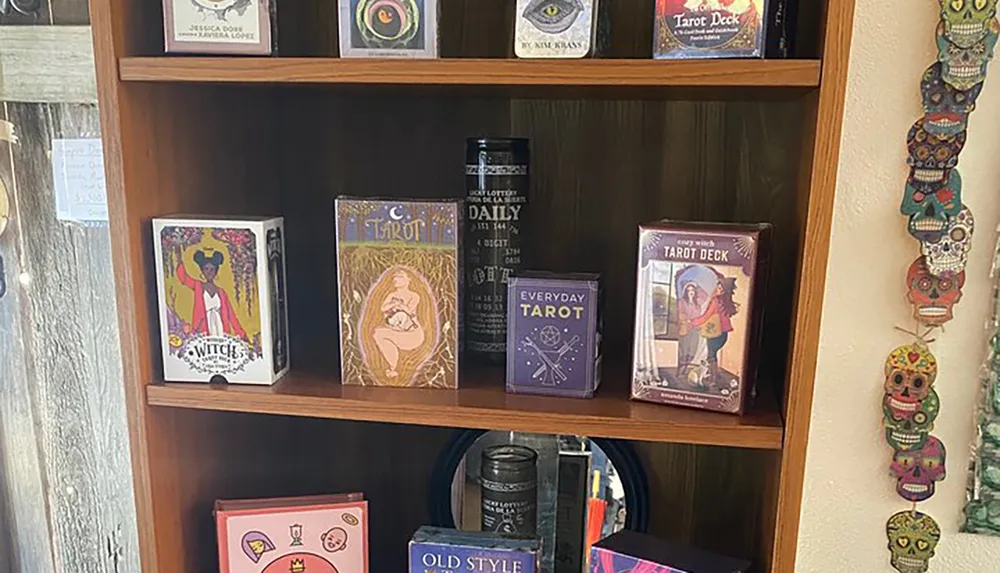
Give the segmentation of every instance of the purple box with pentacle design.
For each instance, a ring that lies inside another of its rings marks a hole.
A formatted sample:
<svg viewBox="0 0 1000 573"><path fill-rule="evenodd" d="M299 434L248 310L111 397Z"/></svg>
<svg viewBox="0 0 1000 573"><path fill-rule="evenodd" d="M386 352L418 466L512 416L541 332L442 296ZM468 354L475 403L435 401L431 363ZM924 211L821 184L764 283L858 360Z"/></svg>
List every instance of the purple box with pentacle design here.
<svg viewBox="0 0 1000 573"><path fill-rule="evenodd" d="M522 272L508 279L508 326L506 388L508 392L589 398L593 396L601 380L601 328L599 275L590 273L559 274L544 272Z"/></svg>

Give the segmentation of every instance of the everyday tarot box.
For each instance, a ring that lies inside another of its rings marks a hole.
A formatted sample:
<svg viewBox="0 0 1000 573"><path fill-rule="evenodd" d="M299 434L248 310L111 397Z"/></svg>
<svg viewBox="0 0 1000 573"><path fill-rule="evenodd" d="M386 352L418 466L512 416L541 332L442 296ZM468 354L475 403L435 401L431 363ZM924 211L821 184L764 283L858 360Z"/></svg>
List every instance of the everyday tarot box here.
<svg viewBox="0 0 1000 573"><path fill-rule="evenodd" d="M522 272L508 279L508 325L506 385L509 392L544 394L591 398L601 382L601 327L599 275L586 273L562 274L539 272Z"/></svg>
<svg viewBox="0 0 1000 573"><path fill-rule="evenodd" d="M233 501L217 501L215 508L221 573L368 573L368 534L367 503L361 494Z"/></svg>
<svg viewBox="0 0 1000 573"><path fill-rule="evenodd" d="M637 399L742 414L753 392L761 327L762 305L768 267L771 229L769 224L743 225L663 221L640 226L632 380L632 397Z"/></svg>
<svg viewBox="0 0 1000 573"><path fill-rule="evenodd" d="M273 45L274 0L163 0L165 43L165 51L210 54L241 54L264 55L271 54Z"/></svg>
<svg viewBox="0 0 1000 573"><path fill-rule="evenodd" d="M658 59L743 58L772 57L787 57L790 51L794 20L789 11L796 0L656 0L653 55Z"/></svg>
<svg viewBox="0 0 1000 573"><path fill-rule="evenodd" d="M342 384L360 385L457 388L458 358L460 352L461 260L460 242L463 212L462 202L457 200L422 201L340 198L335 203L339 296L339 317Z"/></svg>
<svg viewBox="0 0 1000 573"><path fill-rule="evenodd" d="M750 566L749 562L720 556L707 552L658 540L650 536L625 530L610 536L598 542L591 548L590 563L590 573L629 573L643 571L655 571L659 573L745 573Z"/></svg>
<svg viewBox="0 0 1000 573"><path fill-rule="evenodd" d="M162 352L165 381L190 382L208 382L218 375L231 383L272 384L287 371L289 362L282 218L223 219L177 216L153 219L153 229Z"/></svg>
<svg viewBox="0 0 1000 573"><path fill-rule="evenodd" d="M515 40L514 51L519 58L581 58L599 52L599 41L604 35L599 36L600 24L608 21L599 13L600 0L518 0L516 9ZM608 5L610 0L604 0L604 6Z"/></svg>
<svg viewBox="0 0 1000 573"><path fill-rule="evenodd" d="M339 0L340 57L391 58L395 57L424 58L436 58L438 54L438 0Z"/></svg>
<svg viewBox="0 0 1000 573"><path fill-rule="evenodd" d="M466 532L427 526L423 526L414 535L409 546L409 573L537 573L541 548L540 541L534 538L514 537L485 532Z"/></svg>

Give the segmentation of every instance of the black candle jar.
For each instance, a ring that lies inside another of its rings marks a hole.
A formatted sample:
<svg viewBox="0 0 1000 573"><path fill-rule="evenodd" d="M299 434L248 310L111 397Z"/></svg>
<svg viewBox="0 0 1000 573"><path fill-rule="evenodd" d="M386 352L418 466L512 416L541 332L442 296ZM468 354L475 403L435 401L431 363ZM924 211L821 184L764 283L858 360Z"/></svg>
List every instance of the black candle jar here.
<svg viewBox="0 0 1000 573"><path fill-rule="evenodd" d="M527 239L526 208L528 203L530 154L528 139L490 138L471 138L467 140L466 175L467 197L466 280L466 344L470 353L488 362L503 362L506 351L507 279L514 272L522 268L522 247Z"/></svg>
<svg viewBox="0 0 1000 573"><path fill-rule="evenodd" d="M534 536L537 530L537 453L530 448L516 445L501 445L487 448L482 452L481 475L481 496L482 500L481 519L481 530L510 534Z"/></svg>

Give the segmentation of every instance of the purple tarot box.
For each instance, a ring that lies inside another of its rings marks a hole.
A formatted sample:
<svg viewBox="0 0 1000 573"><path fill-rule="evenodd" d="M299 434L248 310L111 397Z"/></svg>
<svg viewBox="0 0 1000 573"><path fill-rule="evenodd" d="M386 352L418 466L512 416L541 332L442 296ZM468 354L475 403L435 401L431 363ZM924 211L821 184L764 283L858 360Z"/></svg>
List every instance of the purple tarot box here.
<svg viewBox="0 0 1000 573"><path fill-rule="evenodd" d="M721 556L693 548L669 543L654 538L650 536L625 530L615 534L598 542L591 548L590 563L590 573L629 573L641 571L652 573L745 573L750 566L749 562Z"/></svg>
<svg viewBox="0 0 1000 573"><path fill-rule="evenodd" d="M508 326L506 383L508 392L591 398L600 384L601 372L601 325L599 275L588 273L559 274L542 272L521 272L508 280Z"/></svg>
<svg viewBox="0 0 1000 573"><path fill-rule="evenodd" d="M427 526L423 526L415 533L409 545L409 573L537 573L541 547L539 540L532 538L504 536L496 533L480 532L467 532Z"/></svg>

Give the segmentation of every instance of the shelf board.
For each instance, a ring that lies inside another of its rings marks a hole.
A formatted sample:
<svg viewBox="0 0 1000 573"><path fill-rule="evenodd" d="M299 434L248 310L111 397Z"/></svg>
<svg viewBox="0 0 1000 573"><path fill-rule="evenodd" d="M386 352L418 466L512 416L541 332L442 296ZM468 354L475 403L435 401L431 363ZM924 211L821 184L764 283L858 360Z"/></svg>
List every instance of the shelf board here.
<svg viewBox="0 0 1000 573"><path fill-rule="evenodd" d="M743 417L627 400L625 389L603 386L594 399L558 398L505 393L502 371L490 370L464 376L460 390L446 390L345 386L326 377L292 371L274 386L222 385L169 383L147 385L148 405L197 409L451 427L547 433L570 433L600 437L766 449L781 449L783 432L782 422L775 402L760 399L752 411ZM618 375L617 382L626 383L626 377Z"/></svg>
<svg viewBox="0 0 1000 573"><path fill-rule="evenodd" d="M118 61L122 81L297 84L406 84L493 86L608 86L637 87L664 86L699 87L817 87L820 82L820 60L637 60L611 59L555 60L481 59L447 59L419 60L312 58L176 57L127 57Z"/></svg>

